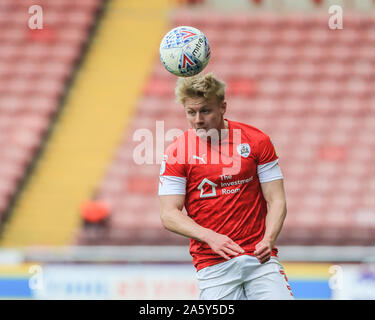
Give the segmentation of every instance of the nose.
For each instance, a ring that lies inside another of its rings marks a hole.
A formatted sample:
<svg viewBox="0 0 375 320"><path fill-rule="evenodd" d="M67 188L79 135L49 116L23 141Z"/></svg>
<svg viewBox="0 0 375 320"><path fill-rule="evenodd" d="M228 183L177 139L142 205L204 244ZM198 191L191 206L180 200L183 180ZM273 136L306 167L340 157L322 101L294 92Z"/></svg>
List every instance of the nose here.
<svg viewBox="0 0 375 320"><path fill-rule="evenodd" d="M195 116L195 123L198 124L202 123L203 121L202 117L200 112L197 112Z"/></svg>

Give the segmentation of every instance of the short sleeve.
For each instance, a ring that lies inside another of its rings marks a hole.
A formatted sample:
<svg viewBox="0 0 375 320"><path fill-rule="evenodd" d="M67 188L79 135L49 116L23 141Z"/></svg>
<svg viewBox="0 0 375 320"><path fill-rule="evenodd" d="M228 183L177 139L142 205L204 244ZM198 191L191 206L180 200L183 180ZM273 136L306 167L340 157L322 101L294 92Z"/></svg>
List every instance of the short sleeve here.
<svg viewBox="0 0 375 320"><path fill-rule="evenodd" d="M259 156L257 170L258 175L260 183L269 182L275 180L283 179L283 175L280 167L278 163L278 157L273 144L271 140L268 136L265 136L259 144L259 148L258 152Z"/></svg>
<svg viewBox="0 0 375 320"><path fill-rule="evenodd" d="M178 145L176 141L170 145L167 149L162 161L160 169L159 184L159 195L165 195L186 194L186 170L184 161L184 157L180 157L178 154Z"/></svg>
<svg viewBox="0 0 375 320"><path fill-rule="evenodd" d="M275 148L269 136L265 135L263 139L260 142L258 148L259 159L258 160L258 165L262 165L278 159L277 152L276 154Z"/></svg>

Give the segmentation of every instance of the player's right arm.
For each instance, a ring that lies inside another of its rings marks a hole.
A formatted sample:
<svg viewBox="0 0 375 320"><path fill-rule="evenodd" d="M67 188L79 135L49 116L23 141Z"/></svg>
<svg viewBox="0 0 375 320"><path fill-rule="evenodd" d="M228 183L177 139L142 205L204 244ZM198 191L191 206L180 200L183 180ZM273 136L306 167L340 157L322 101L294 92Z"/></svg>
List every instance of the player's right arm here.
<svg viewBox="0 0 375 320"><path fill-rule="evenodd" d="M188 216L182 212L186 195L177 195L159 195L161 212L160 210L162 224L166 229L170 231L186 237L192 238L199 241L207 243L213 251L229 261L230 256L235 256L245 251L242 248L227 236L217 233L210 229L201 226Z"/></svg>

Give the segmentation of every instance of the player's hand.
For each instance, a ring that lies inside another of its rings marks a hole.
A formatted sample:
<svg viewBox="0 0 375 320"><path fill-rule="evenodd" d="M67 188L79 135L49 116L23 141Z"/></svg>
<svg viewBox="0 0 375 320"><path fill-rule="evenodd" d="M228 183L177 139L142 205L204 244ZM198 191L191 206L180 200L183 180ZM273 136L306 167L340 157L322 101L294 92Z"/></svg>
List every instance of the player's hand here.
<svg viewBox="0 0 375 320"><path fill-rule="evenodd" d="M205 242L210 246L213 251L221 256L227 260L231 260L230 256L236 256L241 253L244 253L244 250L236 243L233 240L226 236L215 232L211 230L210 229L206 237Z"/></svg>
<svg viewBox="0 0 375 320"><path fill-rule="evenodd" d="M254 254L255 256L259 261L262 264L270 260L271 255L272 251L273 245L271 242L264 239L258 243L255 247L255 250Z"/></svg>

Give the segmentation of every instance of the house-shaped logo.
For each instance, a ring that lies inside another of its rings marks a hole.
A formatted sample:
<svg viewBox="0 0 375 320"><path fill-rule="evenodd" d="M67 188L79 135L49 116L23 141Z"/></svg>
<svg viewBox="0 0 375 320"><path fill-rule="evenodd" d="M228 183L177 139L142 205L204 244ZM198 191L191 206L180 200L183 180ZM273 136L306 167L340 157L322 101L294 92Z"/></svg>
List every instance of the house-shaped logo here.
<svg viewBox="0 0 375 320"><path fill-rule="evenodd" d="M204 178L197 188L197 189L201 191L200 198L203 198L216 196L216 190L217 184L214 183L206 178ZM211 187L211 192L209 193L205 193L204 195L204 188L203 188L206 183Z"/></svg>

